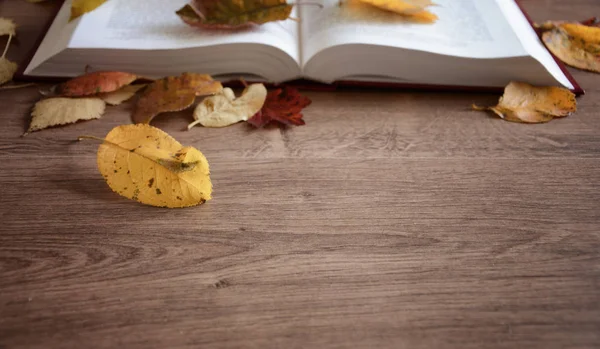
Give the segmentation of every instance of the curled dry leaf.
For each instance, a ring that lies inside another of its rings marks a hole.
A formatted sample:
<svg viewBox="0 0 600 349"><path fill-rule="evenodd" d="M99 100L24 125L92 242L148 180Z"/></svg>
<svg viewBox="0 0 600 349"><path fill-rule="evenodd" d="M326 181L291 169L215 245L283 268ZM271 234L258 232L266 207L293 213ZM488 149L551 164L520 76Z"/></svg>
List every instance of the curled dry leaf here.
<svg viewBox="0 0 600 349"><path fill-rule="evenodd" d="M196 96L204 96L219 93L222 89L221 83L212 79L209 75L190 73L185 73L180 76L163 78L154 82L147 87L142 95L137 102L136 109L132 116L133 123L148 123L157 115L164 112L180 111L190 107L194 102Z"/></svg>
<svg viewBox="0 0 600 349"><path fill-rule="evenodd" d="M242 1L230 0L196 0L191 4L186 5L176 12L184 22L194 27L214 29L232 29L239 28L254 24L262 24L273 21L285 20L289 17L293 6L287 4L285 0L246 0Z"/></svg>
<svg viewBox="0 0 600 349"><path fill-rule="evenodd" d="M0 17L0 36L8 35L13 36L17 35L16 34L16 24L10 19Z"/></svg>
<svg viewBox="0 0 600 349"><path fill-rule="evenodd" d="M514 122L531 123L542 123L547 122L557 117L564 117L574 113L577 109L575 95L567 89L556 87L537 87L521 82L511 82L505 89L504 94L500 99L498 105L493 107L480 107L473 104L473 109L478 110L490 110L503 119Z"/></svg>
<svg viewBox="0 0 600 349"><path fill-rule="evenodd" d="M600 72L600 28L595 25L586 25L579 23L551 22L547 22L537 27L545 32L542 35L542 39L550 51L562 61L571 66L581 69L596 72Z"/></svg>
<svg viewBox="0 0 600 349"><path fill-rule="evenodd" d="M229 88L225 88L221 94L205 98L196 108L193 115L196 121L187 126L189 130L195 125L200 124L205 127L223 127L247 120L258 112L259 112L265 102L267 94L267 90L263 84L252 84L246 88L240 97L236 99L233 91Z"/></svg>
<svg viewBox="0 0 600 349"><path fill-rule="evenodd" d="M200 204L211 199L212 186L209 174L209 165L204 155L192 146L185 147L166 133L157 128L144 124L119 126L110 131L98 149L97 162L99 170L112 190L125 197L148 205L171 208L192 206Z"/></svg>
<svg viewBox="0 0 600 349"><path fill-rule="evenodd" d="M73 123L80 120L86 120L97 119L101 117L105 110L105 102L98 98L68 98L57 97L42 100L36 103L33 110L31 122L27 133L43 129L48 127Z"/></svg>
<svg viewBox="0 0 600 349"><path fill-rule="evenodd" d="M95 72L86 74L72 79L66 82L61 84L56 87L56 93L61 96L68 97L75 97L88 96L111 92L121 89L121 88L130 84L138 78L138 76L130 73L122 72L104 71L106 72Z"/></svg>
<svg viewBox="0 0 600 349"><path fill-rule="evenodd" d="M72 0L70 20L76 19L86 13L90 12L94 10L106 2L106 0Z"/></svg>
<svg viewBox="0 0 600 349"><path fill-rule="evenodd" d="M426 23L434 23L438 18L436 15L426 10L427 7L434 5L434 3L430 0L359 0L359 1L376 7L383 10L393 12L400 15L407 16L414 20Z"/></svg>
<svg viewBox="0 0 600 349"><path fill-rule="evenodd" d="M0 57L0 85L1 85L7 82L11 81L17 69L17 64L3 57Z"/></svg>
<svg viewBox="0 0 600 349"><path fill-rule="evenodd" d="M121 89L111 92L101 94L97 95L108 104L113 106L118 105L128 100L134 96L139 90L146 86L145 84L138 84L136 85L129 85L121 88Z"/></svg>
<svg viewBox="0 0 600 349"><path fill-rule="evenodd" d="M299 126L305 124L301 111L307 106L311 104L311 100L307 97L300 94L297 89L286 86L286 87L269 91L264 104L260 111L247 121L255 127L260 128L273 121L286 125L294 125Z"/></svg>

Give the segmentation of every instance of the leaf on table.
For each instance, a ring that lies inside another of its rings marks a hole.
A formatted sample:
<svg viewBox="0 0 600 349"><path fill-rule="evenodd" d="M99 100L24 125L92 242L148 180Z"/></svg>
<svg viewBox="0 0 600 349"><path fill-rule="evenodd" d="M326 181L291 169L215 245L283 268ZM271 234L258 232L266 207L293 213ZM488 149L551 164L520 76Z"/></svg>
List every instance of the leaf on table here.
<svg viewBox="0 0 600 349"><path fill-rule="evenodd" d="M229 88L223 89L222 93L204 99L196 108L193 115L196 121L187 126L189 131L194 125L200 124L205 127L223 127L247 120L261 110L265 102L267 94L267 90L263 84L252 84L245 89L240 97L236 99L233 91Z"/></svg>
<svg viewBox="0 0 600 349"><path fill-rule="evenodd" d="M70 21L79 17L86 13L90 12L94 10L106 2L108 0L72 0Z"/></svg>
<svg viewBox="0 0 600 349"><path fill-rule="evenodd" d="M99 94L98 97L105 101L108 104L114 106L118 105L128 100L134 96L138 91L146 86L146 84L139 84L135 85L130 85L123 87L118 90L111 92Z"/></svg>
<svg viewBox="0 0 600 349"><path fill-rule="evenodd" d="M191 4L186 5L176 12L183 21L188 24L195 27L213 29L232 29L239 28L254 24L262 24L273 21L278 21L288 19L293 6L287 4L285 0L196 0Z"/></svg>
<svg viewBox="0 0 600 349"><path fill-rule="evenodd" d="M11 81L14 75L17 70L17 64L3 57L0 57L0 85L1 85L7 82Z"/></svg>
<svg viewBox="0 0 600 349"><path fill-rule="evenodd" d="M408 17L413 20L426 23L434 23L438 18L436 15L426 10L428 6L436 5L430 0L359 0L360 2L365 3L383 10L391 12Z"/></svg>
<svg viewBox="0 0 600 349"><path fill-rule="evenodd" d="M547 122L555 118L568 116L577 110L577 106L575 95L567 89L556 87L537 87L521 82L511 82L505 89L504 94L500 99L497 106L487 107L471 106L476 110L488 110L493 112L501 118L508 121L526 123L542 123Z"/></svg>
<svg viewBox="0 0 600 349"><path fill-rule="evenodd" d="M32 114L32 119L27 133L47 128L53 126L68 124L81 120L86 120L97 119L101 117L105 110L105 102L98 98L68 98L58 97L45 99L40 101L35 104Z"/></svg>
<svg viewBox="0 0 600 349"><path fill-rule="evenodd" d="M100 72L92 72L72 79L66 82L61 84L56 87L56 93L61 96L68 97L74 97L89 96L116 91L138 79L138 76L134 74L124 72L106 71L102 71Z"/></svg>
<svg viewBox="0 0 600 349"><path fill-rule="evenodd" d="M542 39L545 44L552 53L565 63L576 68L600 73L600 28L595 22L587 21L591 25L587 25L580 23L556 22L546 22L536 27L543 31Z"/></svg>
<svg viewBox="0 0 600 349"><path fill-rule="evenodd" d="M212 185L210 178L209 165L204 155L196 149L190 146L185 147L166 133L155 127L144 124L118 126L111 130L98 149L97 162L100 172L112 190L120 195L147 205L172 208L192 206L200 204L211 199Z"/></svg>
<svg viewBox="0 0 600 349"><path fill-rule="evenodd" d="M17 35L16 34L16 24L11 19L0 17L0 36L8 35L13 36Z"/></svg>
<svg viewBox="0 0 600 349"><path fill-rule="evenodd" d="M165 78L158 80L147 86L143 93L137 102L136 108L132 116L133 123L150 123L153 118L160 113L178 111L186 109L194 103L196 96L201 96L210 95L218 93L223 89L221 83L212 79L210 75L191 73L185 73L180 76L174 76Z"/></svg>
<svg viewBox="0 0 600 349"><path fill-rule="evenodd" d="M300 94L297 89L286 86L285 87L273 90L268 92L265 102L261 110L248 120L249 123L258 128L262 127L272 121L287 125L294 125L299 126L305 124L301 110L311 104L311 100L307 97Z"/></svg>

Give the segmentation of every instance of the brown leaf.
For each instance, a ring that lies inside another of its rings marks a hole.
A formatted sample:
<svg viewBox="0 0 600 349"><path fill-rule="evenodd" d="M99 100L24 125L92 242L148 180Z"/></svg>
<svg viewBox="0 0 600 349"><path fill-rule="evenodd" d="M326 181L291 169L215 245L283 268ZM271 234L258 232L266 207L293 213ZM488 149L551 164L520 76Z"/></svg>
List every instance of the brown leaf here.
<svg viewBox="0 0 600 349"><path fill-rule="evenodd" d="M577 23L553 22L546 22L538 27L543 31L542 38L549 50L562 61L569 65L577 68L594 72L600 72L600 28L594 25L590 26Z"/></svg>
<svg viewBox="0 0 600 349"><path fill-rule="evenodd" d="M512 82L505 88L504 95L500 98L498 106L488 107L471 106L475 110L488 110L493 112L501 118L508 121L526 123L542 123L547 122L557 117L564 117L574 113L577 109L577 105L575 95L567 89L556 87L537 87L521 82Z"/></svg>
<svg viewBox="0 0 600 349"><path fill-rule="evenodd" d="M60 96L69 97L76 97L96 95L102 93L112 92L130 84L139 77L136 75L124 72L105 71L103 72L95 72L82 75L57 86L56 91Z"/></svg>
<svg viewBox="0 0 600 349"><path fill-rule="evenodd" d="M305 124L301 113L302 109L311 104L311 100L307 97L300 94L297 89L287 86L282 88L273 90L268 93L264 104L261 110L248 120L249 123L256 127L260 128L273 121L286 125L294 125L299 126Z"/></svg>
<svg viewBox="0 0 600 349"><path fill-rule="evenodd" d="M42 100L36 103L33 110L31 123L27 132L31 132L43 129L48 127L73 123L79 120L88 120L100 118L104 112L105 108L105 102L98 98L65 98L59 97L57 98L50 98Z"/></svg>
<svg viewBox="0 0 600 349"><path fill-rule="evenodd" d="M163 78L152 83L145 89L143 94L137 102L136 109L132 117L133 123L150 123L153 118L160 113L184 110L193 104L196 96L212 95L218 93L222 90L222 86L220 82L214 80L208 75L192 73L185 73L180 76Z"/></svg>

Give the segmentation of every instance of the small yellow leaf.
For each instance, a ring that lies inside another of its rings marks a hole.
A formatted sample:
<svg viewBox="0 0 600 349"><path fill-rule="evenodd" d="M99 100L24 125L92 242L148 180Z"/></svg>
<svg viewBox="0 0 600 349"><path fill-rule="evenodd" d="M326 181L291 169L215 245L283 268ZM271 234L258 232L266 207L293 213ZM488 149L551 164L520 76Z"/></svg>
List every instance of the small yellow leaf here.
<svg viewBox="0 0 600 349"><path fill-rule="evenodd" d="M97 160L98 168L112 190L121 195L148 205L171 208L192 206L200 204L211 199L212 187L208 162L203 154L193 147L185 147L162 130L146 124L119 126L110 131L98 149Z"/></svg>
<svg viewBox="0 0 600 349"><path fill-rule="evenodd" d="M252 84L246 88L242 95L236 99L232 90L226 87L221 94L205 98L202 103L198 104L193 114L196 121L190 124L187 129L190 129L198 123L205 127L223 127L247 120L260 111L265 102L267 94L267 90L263 84Z"/></svg>
<svg viewBox="0 0 600 349"><path fill-rule="evenodd" d="M99 94L98 97L105 101L107 104L115 106L120 104L125 101L129 100L132 97L142 88L146 86L145 84L139 84L137 85L129 85L122 88L116 91L105 93Z"/></svg>
<svg viewBox="0 0 600 349"><path fill-rule="evenodd" d="M15 36L16 34L16 30L15 32L16 27L15 23L12 20L5 18L0 17L0 36L8 35Z"/></svg>
<svg viewBox="0 0 600 349"><path fill-rule="evenodd" d="M33 110L31 123L27 132L31 132L43 129L48 127L73 123L79 120L88 120L100 118L104 112L105 108L105 102L98 98L60 98L51 98L42 100L36 103Z"/></svg>
<svg viewBox="0 0 600 349"><path fill-rule="evenodd" d="M515 122L530 123L542 123L547 122L557 117L564 117L569 115L577 110L577 106L575 95L567 89L556 87L537 87L521 82L512 82L505 88L504 95L500 98L498 106L488 107L471 106L475 110L488 110L493 112L504 120Z"/></svg>
<svg viewBox="0 0 600 349"><path fill-rule="evenodd" d="M107 1L105 0L73 0L71 10L71 15L70 20L76 19L86 13L90 12L94 10Z"/></svg>
<svg viewBox="0 0 600 349"><path fill-rule="evenodd" d="M556 23L548 22L539 27L546 31L543 33L542 38L548 49L562 61L571 66L581 69L600 73L600 27L588 26L577 23Z"/></svg>
<svg viewBox="0 0 600 349"><path fill-rule="evenodd" d="M17 69L17 64L3 57L0 57L0 85L1 85L7 82L11 81Z"/></svg>
<svg viewBox="0 0 600 349"><path fill-rule="evenodd" d="M361 0L359 1L376 7L380 9L396 13L404 16L408 16L418 21L429 23L435 22L438 18L436 15L426 10L427 7L434 5L434 3L430 0Z"/></svg>

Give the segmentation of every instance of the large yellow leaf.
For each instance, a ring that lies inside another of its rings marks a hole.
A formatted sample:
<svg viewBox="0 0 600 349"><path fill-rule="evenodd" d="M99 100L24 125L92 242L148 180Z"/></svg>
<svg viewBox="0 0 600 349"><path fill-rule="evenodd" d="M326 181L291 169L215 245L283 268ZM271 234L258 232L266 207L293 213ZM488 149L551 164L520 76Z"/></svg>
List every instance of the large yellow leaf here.
<svg viewBox="0 0 600 349"><path fill-rule="evenodd" d="M557 117L564 117L569 115L577 110L577 106L575 95L571 92L563 88L555 87L537 87L521 82L511 82L505 89L504 94L500 99L498 105L491 107L480 107L473 104L473 109L478 110L488 110L493 112L501 118L508 121L527 123L540 123L547 122Z"/></svg>
<svg viewBox="0 0 600 349"><path fill-rule="evenodd" d="M71 15L70 20L76 19L86 13L93 11L108 0L72 0Z"/></svg>
<svg viewBox="0 0 600 349"><path fill-rule="evenodd" d="M121 195L148 205L173 208L197 205L211 199L212 187L209 174L209 166L204 154L192 147L185 147L162 130L146 124L119 126L110 131L98 149L97 162L99 170L112 190Z"/></svg>
<svg viewBox="0 0 600 349"><path fill-rule="evenodd" d="M97 119L101 117L105 110L105 102L98 98L67 98L60 97L56 98L50 98L42 100L36 103L33 110L31 123L27 132L37 131L48 127L73 123L80 120L86 120Z"/></svg>
<svg viewBox="0 0 600 349"><path fill-rule="evenodd" d="M430 0L359 0L359 1L387 11L393 12L401 15L408 16L416 20L429 23L435 21L439 18L434 14L426 10L427 7L434 5L434 3Z"/></svg>
<svg viewBox="0 0 600 349"><path fill-rule="evenodd" d="M548 22L539 27L543 30L547 30L542 36L544 42L550 51L567 64L574 67L595 72L600 72L600 27L588 26L577 23L556 23Z"/></svg>

